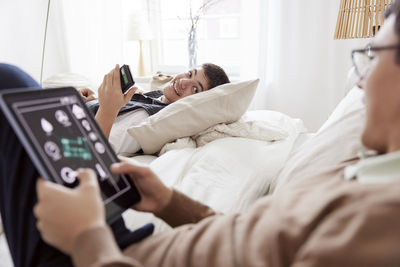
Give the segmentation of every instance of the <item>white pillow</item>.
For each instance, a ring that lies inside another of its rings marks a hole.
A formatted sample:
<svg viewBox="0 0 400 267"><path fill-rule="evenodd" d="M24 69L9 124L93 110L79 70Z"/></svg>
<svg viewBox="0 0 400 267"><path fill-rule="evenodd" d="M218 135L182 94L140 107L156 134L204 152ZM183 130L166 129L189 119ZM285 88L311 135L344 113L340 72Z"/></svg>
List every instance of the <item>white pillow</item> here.
<svg viewBox="0 0 400 267"><path fill-rule="evenodd" d="M292 152L279 175L273 183L271 189L274 193L285 187L288 183L296 180L308 178L330 169L339 163L357 157L358 153L364 149L361 140L361 134L363 130L365 121L365 106L363 100L365 92L355 86L342 100L337 106L328 119L315 135L314 135L297 148L296 151Z"/></svg>
<svg viewBox="0 0 400 267"><path fill-rule="evenodd" d="M356 110L362 110L365 108L364 101L364 91L356 86L354 86L346 95L335 108L327 120L320 128L317 133L319 133L330 127L332 124L336 123L341 120L349 113Z"/></svg>
<svg viewBox="0 0 400 267"><path fill-rule="evenodd" d="M129 128L128 131L140 144L145 154L152 154L158 152L165 144L182 137L191 136L219 123L230 123L239 119L247 109L253 97L260 79L246 81L225 84L199 94L195 94L176 101L149 118L141 124Z"/></svg>

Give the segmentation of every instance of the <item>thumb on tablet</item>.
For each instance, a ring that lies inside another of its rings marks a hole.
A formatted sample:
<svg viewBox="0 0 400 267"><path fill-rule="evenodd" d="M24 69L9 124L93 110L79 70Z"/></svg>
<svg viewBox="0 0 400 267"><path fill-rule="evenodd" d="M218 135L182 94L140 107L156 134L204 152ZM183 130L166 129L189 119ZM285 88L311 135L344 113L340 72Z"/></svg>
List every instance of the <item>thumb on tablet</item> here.
<svg viewBox="0 0 400 267"><path fill-rule="evenodd" d="M98 182L96 173L91 169L87 168L81 168L77 170L77 176L80 182L80 186L87 185L94 186L98 187Z"/></svg>

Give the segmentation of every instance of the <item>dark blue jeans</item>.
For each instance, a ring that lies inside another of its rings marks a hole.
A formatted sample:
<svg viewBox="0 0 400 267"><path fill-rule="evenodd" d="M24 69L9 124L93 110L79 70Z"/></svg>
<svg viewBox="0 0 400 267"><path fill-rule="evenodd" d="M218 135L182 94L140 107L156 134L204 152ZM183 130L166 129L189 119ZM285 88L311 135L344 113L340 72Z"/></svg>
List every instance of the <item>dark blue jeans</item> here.
<svg viewBox="0 0 400 267"><path fill-rule="evenodd" d="M15 267L26 266L72 266L71 259L55 248L45 243L41 238L36 226L36 219L33 214L33 207L37 201L35 186L39 174L1 110L0 111L0 209L5 233ZM0 90L11 88L40 88L39 84L35 81L27 74L15 66L0 63ZM138 242L152 233L154 226L149 224L133 232L129 231L125 226L123 219L121 218L111 225L116 241L122 250L134 242Z"/></svg>

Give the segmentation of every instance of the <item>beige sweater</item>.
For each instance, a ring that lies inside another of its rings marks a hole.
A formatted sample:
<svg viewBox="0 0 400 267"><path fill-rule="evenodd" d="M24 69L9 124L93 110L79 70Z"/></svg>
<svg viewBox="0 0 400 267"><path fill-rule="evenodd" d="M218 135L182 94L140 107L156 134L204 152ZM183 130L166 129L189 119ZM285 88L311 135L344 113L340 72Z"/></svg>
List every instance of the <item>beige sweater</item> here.
<svg viewBox="0 0 400 267"><path fill-rule="evenodd" d="M76 242L72 256L76 266L168 266L182 267L195 266L203 267L224 266L348 266L400 266L400 183L366 185L343 179L343 170L345 164L312 178L293 183L273 196L267 196L259 200L246 213L236 214L216 215L211 209L176 192L168 206L159 216L173 226L189 223L197 223L180 226L171 231L157 234L129 247L123 252L119 251L111 232L108 228L93 229L82 234Z"/></svg>

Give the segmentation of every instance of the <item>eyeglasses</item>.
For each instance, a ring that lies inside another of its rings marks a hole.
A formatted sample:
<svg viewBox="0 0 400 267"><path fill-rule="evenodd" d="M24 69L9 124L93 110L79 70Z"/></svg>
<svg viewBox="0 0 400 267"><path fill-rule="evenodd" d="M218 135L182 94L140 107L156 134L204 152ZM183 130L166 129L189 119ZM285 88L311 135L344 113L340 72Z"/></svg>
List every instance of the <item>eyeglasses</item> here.
<svg viewBox="0 0 400 267"><path fill-rule="evenodd" d="M352 53L352 60L356 73L359 77L364 77L367 73L371 65L376 57L376 52L378 51L389 50L400 49L400 44L388 46L374 47L370 45L369 45L364 49L353 50Z"/></svg>

